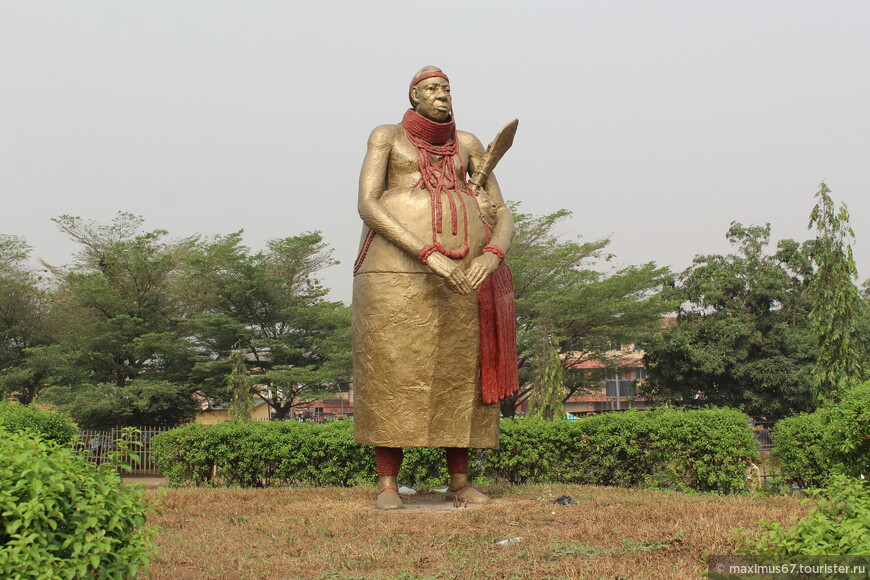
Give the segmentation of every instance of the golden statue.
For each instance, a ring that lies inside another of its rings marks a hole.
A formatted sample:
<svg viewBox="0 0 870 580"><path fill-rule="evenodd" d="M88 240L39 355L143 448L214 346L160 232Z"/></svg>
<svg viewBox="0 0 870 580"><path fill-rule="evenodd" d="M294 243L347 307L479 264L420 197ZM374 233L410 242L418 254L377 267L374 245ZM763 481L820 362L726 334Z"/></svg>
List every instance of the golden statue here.
<svg viewBox="0 0 870 580"><path fill-rule="evenodd" d="M517 122L502 131L510 134L485 150L475 135L455 129L449 80L439 68L426 66L415 75L408 90L411 106L399 124L378 126L371 133L360 175L358 209L364 224L359 255L354 266L353 313L354 405L355 438L358 443L375 446L379 478L378 509L401 509L397 480L403 447L445 447L449 477L448 497L464 502L481 503L490 500L468 483L468 448L498 448L499 400L516 389L516 354L512 288L509 271L502 263L513 237L513 221L491 169L511 143Z"/></svg>

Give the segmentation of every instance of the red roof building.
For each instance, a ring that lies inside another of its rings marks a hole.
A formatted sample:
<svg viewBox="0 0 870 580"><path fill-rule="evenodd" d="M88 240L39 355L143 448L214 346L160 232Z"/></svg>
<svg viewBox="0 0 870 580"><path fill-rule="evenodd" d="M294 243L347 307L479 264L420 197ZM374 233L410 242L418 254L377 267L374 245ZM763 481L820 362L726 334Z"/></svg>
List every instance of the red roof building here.
<svg viewBox="0 0 870 580"><path fill-rule="evenodd" d="M650 409L656 406L654 402L647 398L637 396L636 385L645 379L645 370L642 363L643 352L632 348L627 348L614 353L615 364L610 364L620 369L607 372L598 390L572 395L564 404L565 413L577 416L630 409ZM573 369L604 369L609 365L597 360L588 360L574 365Z"/></svg>

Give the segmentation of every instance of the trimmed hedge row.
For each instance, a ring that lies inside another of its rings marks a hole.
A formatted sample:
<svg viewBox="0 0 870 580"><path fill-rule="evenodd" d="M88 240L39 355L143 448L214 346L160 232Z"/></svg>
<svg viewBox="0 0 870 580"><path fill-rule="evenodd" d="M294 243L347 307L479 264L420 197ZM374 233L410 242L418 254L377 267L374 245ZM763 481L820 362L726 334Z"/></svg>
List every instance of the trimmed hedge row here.
<svg viewBox="0 0 870 580"><path fill-rule="evenodd" d="M805 488L823 486L831 475L842 474L854 477L870 475L870 380L846 391L840 403L826 406L810 414L802 414L786 418L778 422L772 432L773 446L771 454L779 460L782 473L785 478Z"/></svg>
<svg viewBox="0 0 870 580"><path fill-rule="evenodd" d="M60 412L53 412L40 410L32 406L27 406L8 402L0 401L0 426L10 432L25 431L47 440L52 440L62 445L70 445L77 434L77 429L68 414Z"/></svg>
<svg viewBox="0 0 870 580"><path fill-rule="evenodd" d="M668 409L653 411L630 411L600 415L576 421L501 420L500 449L472 452L471 476L518 484L553 482L602 485L641 486L731 492L746 489L745 468L757 454L746 415L731 409L684 411ZM376 476L373 448L354 443L352 421L339 421L325 424L290 422L256 423L225 423L212 426L190 425L158 435L152 444L159 468L172 485L230 485L248 487L284 485L343 486L374 483ZM443 485L446 478L443 450L427 448L408 448L400 475L401 484L421 487Z"/></svg>

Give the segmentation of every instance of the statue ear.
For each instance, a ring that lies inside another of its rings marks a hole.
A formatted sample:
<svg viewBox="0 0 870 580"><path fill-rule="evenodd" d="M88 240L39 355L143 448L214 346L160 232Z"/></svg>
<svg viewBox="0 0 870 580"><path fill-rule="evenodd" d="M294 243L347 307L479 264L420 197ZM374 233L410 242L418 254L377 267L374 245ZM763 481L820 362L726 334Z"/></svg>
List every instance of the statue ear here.
<svg viewBox="0 0 870 580"><path fill-rule="evenodd" d="M412 105L413 105L415 109L419 101L417 88L416 84L415 86L411 88L409 95Z"/></svg>

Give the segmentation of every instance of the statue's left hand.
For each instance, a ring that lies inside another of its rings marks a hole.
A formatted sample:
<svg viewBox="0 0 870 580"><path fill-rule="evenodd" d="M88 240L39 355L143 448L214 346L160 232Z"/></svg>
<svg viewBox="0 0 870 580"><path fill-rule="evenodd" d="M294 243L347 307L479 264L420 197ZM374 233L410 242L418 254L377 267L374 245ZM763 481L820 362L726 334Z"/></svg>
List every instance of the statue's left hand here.
<svg viewBox="0 0 870 580"><path fill-rule="evenodd" d="M472 287L476 292L485 281L498 267L500 263L498 256L490 252L486 252L474 259L470 267L466 272L466 276Z"/></svg>

